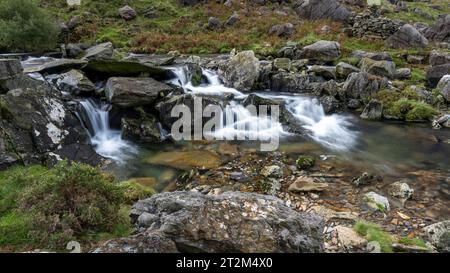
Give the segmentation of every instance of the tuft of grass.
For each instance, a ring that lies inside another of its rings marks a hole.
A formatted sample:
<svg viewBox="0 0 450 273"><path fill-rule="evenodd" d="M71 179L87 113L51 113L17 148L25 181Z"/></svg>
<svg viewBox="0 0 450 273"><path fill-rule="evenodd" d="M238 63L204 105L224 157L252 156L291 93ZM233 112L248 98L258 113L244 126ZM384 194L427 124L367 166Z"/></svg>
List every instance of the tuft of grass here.
<svg viewBox="0 0 450 273"><path fill-rule="evenodd" d="M364 221L358 221L353 227L354 230L360 235L364 237L369 241L376 241L379 243L381 247L381 251L387 253L391 253L392 251L392 244L394 240L393 240L392 236L382 230L378 225Z"/></svg>
<svg viewBox="0 0 450 273"><path fill-rule="evenodd" d="M404 237L400 239L399 238L398 243L400 243L406 245L418 246L420 247L427 248L427 247L426 243L422 240L418 238L412 238Z"/></svg>

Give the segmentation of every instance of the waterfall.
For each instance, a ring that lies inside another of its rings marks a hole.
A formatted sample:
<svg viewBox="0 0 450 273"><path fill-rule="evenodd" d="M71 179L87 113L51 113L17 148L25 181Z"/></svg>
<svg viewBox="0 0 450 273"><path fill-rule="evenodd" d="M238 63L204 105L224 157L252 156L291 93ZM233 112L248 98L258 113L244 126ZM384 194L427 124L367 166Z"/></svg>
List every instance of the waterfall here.
<svg viewBox="0 0 450 273"><path fill-rule="evenodd" d="M121 131L117 130L112 130L109 125L109 113L108 111L109 105L100 103L96 104L91 98L80 102L86 117L87 128L91 143L98 154L111 159L119 163L123 163L127 159L131 157L137 153L137 149L130 143L122 139Z"/></svg>

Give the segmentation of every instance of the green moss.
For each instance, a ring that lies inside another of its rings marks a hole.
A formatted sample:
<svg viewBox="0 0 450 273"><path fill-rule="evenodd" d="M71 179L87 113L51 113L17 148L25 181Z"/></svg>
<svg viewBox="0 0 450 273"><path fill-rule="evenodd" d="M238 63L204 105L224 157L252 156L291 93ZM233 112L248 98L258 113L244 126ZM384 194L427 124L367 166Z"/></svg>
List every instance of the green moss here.
<svg viewBox="0 0 450 273"><path fill-rule="evenodd" d="M142 185L133 180L129 180L129 181L122 182L121 181L120 186L124 191L125 199L127 203L131 204L141 199L144 199L150 197L157 192L151 187Z"/></svg>
<svg viewBox="0 0 450 273"><path fill-rule="evenodd" d="M369 241L375 241L379 243L381 247L381 251L387 253L388 253L392 252L392 248L393 238L387 233L383 231L382 230L378 225L369 222L363 221L358 221L353 227L354 230L360 235L364 237Z"/></svg>
<svg viewBox="0 0 450 273"><path fill-rule="evenodd" d="M313 157L309 156L301 155L301 157L300 155L296 161L297 167L302 170L308 169L313 167L315 164L315 160Z"/></svg>
<svg viewBox="0 0 450 273"><path fill-rule="evenodd" d="M422 69L416 68L412 68L411 71L411 80L409 81L416 82L425 82L426 78L426 72Z"/></svg>
<svg viewBox="0 0 450 273"><path fill-rule="evenodd" d="M395 117L402 120L411 121L416 121L429 120L433 118L433 116L437 114L437 111L431 106L425 103L407 99L408 98L402 98L392 103L387 104L384 110L387 115Z"/></svg>

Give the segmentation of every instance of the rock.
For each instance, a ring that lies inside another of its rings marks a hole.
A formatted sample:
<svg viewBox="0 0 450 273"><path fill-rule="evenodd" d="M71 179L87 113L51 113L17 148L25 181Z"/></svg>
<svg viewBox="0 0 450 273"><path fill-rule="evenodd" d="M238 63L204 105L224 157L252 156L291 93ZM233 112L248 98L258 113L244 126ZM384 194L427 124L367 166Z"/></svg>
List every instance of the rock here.
<svg viewBox="0 0 450 273"><path fill-rule="evenodd" d="M214 17L209 17L208 22L208 26L206 27L210 30L214 30L219 28L222 27L222 23L221 22L218 18Z"/></svg>
<svg viewBox="0 0 450 273"><path fill-rule="evenodd" d="M327 208L323 206L316 205L311 207L311 211L319 215L324 218L328 223L328 221L337 220L341 220L356 221L358 217L358 214L347 211L337 211Z"/></svg>
<svg viewBox="0 0 450 273"><path fill-rule="evenodd" d="M292 73L283 72L275 74L271 77L270 84L270 89L276 91L280 92L299 93L311 93L313 89L312 81L312 76L308 75L304 75L297 73Z"/></svg>
<svg viewBox="0 0 450 273"><path fill-rule="evenodd" d="M436 41L449 43L450 41L450 14L447 14L438 19L436 23L431 27L426 30L424 34L427 39Z"/></svg>
<svg viewBox="0 0 450 273"><path fill-rule="evenodd" d="M413 195L414 191L408 184L402 181L398 181L391 184L388 191L391 196L406 200L407 199L408 199Z"/></svg>
<svg viewBox="0 0 450 273"><path fill-rule="evenodd" d="M305 19L319 20L322 19L329 19L339 21L345 21L349 18L351 14L344 6L340 5L338 1L334 0L325 1L319 0L298 0L294 2L294 8L299 17Z"/></svg>
<svg viewBox="0 0 450 273"><path fill-rule="evenodd" d="M122 18L127 21L129 21L134 19L137 17L137 13L134 9L127 5L125 5L125 6L119 9L118 12L121 18Z"/></svg>
<svg viewBox="0 0 450 273"><path fill-rule="evenodd" d="M409 68L400 68L396 70L395 74L395 78L398 79L402 80L406 79L410 79L411 77L411 69Z"/></svg>
<svg viewBox="0 0 450 273"><path fill-rule="evenodd" d="M82 23L82 19L81 16L77 15L73 16L72 16L67 23L67 27L71 30L73 30Z"/></svg>
<svg viewBox="0 0 450 273"><path fill-rule="evenodd" d="M304 58L314 60L316 61L329 62L336 60L341 54L340 47L339 43L332 41L326 41L322 40L313 44L303 47L301 54L301 57Z"/></svg>
<svg viewBox="0 0 450 273"><path fill-rule="evenodd" d="M430 52L429 58L429 62L431 66L436 66L440 65L449 64L450 62L450 53L443 52L436 50L434 50Z"/></svg>
<svg viewBox="0 0 450 273"><path fill-rule="evenodd" d="M326 190L329 186L328 183L319 183L314 181L314 179L306 176L300 176L289 186L288 191L293 192L303 192L318 191L322 191Z"/></svg>
<svg viewBox="0 0 450 273"><path fill-rule="evenodd" d="M383 111L383 104L377 100L373 99L366 105L361 115L361 118L371 120L381 120Z"/></svg>
<svg viewBox="0 0 450 273"><path fill-rule="evenodd" d="M289 58L276 58L273 63L273 65L276 69L280 70L281 69L287 71L289 71L291 68L291 62Z"/></svg>
<svg viewBox="0 0 450 273"><path fill-rule="evenodd" d="M227 86L232 87L241 91L251 91L259 76L260 68L259 60L255 57L254 52L250 50L251 51L242 51L231 57L222 73L222 78Z"/></svg>
<svg viewBox="0 0 450 273"><path fill-rule="evenodd" d="M354 66L343 62L339 62L336 66L336 73L338 78L345 78L345 79L352 73L356 73L360 72L360 69Z"/></svg>
<svg viewBox="0 0 450 273"><path fill-rule="evenodd" d="M301 155L301 157L300 155L296 161L296 163L297 167L301 170L303 170L311 168L315 165L315 160L313 157L309 156Z"/></svg>
<svg viewBox="0 0 450 273"><path fill-rule="evenodd" d="M110 240L106 242L101 246L93 251L95 253L179 253L176 244L170 237L166 235L163 232L155 231L141 233L131 236L123 238L115 239Z"/></svg>
<svg viewBox="0 0 450 273"><path fill-rule="evenodd" d="M78 44L70 43L66 45L66 54L68 58L77 58L84 53L84 49Z"/></svg>
<svg viewBox="0 0 450 273"><path fill-rule="evenodd" d="M146 143L158 143L164 141L165 137L161 131L162 128L155 116L148 114L142 114L141 117L136 118L124 117L121 120L121 127L122 135L123 139L131 140L135 142Z"/></svg>
<svg viewBox="0 0 450 273"><path fill-rule="evenodd" d="M283 174L282 170L279 166L275 165L270 165L272 166L265 166L261 171L261 175L265 177L281 178Z"/></svg>
<svg viewBox="0 0 450 273"><path fill-rule="evenodd" d="M53 78L54 83L60 91L65 92L76 95L84 94L83 95L94 93L96 89L95 86L81 71L72 69L68 72L58 75Z"/></svg>
<svg viewBox="0 0 450 273"><path fill-rule="evenodd" d="M286 24L281 24L272 26L269 31L269 35L273 35L281 37L287 37L292 36L295 32L296 31L294 25L290 23L284 23Z"/></svg>
<svg viewBox="0 0 450 273"><path fill-rule="evenodd" d="M317 76L323 77L325 80L329 80L331 79L335 80L336 78L336 67L332 66L313 65L310 69L309 71L314 73Z"/></svg>
<svg viewBox="0 0 450 273"><path fill-rule="evenodd" d="M369 253L382 253L381 248L381 246L379 242L375 241L371 241L367 243L367 247L366 248Z"/></svg>
<svg viewBox="0 0 450 273"><path fill-rule="evenodd" d="M364 71L370 74L385 77L392 79L395 77L396 68L395 67L395 63L392 61L375 61L371 59L367 58L362 58L362 59L359 64L359 67Z"/></svg>
<svg viewBox="0 0 450 273"><path fill-rule="evenodd" d="M407 62L411 64L423 64L424 62L424 58L423 56L413 55L408 55L407 58Z"/></svg>
<svg viewBox="0 0 450 273"><path fill-rule="evenodd" d="M352 52L352 57L356 58L359 60L361 60L363 58L367 58L371 59L375 61L393 61L392 57L391 56L388 52L378 52L374 53L362 51L361 50L357 50Z"/></svg>
<svg viewBox="0 0 450 273"><path fill-rule="evenodd" d="M221 158L218 153L213 151L203 150L194 150L190 151L185 151L163 152L158 153L144 160L145 163L171 167L172 168L183 170L190 170L194 168L207 169L214 169L220 166L221 162Z"/></svg>
<svg viewBox="0 0 450 273"><path fill-rule="evenodd" d="M55 165L58 161L65 160L77 162L82 162L89 165L94 166L100 166L104 164L106 160L95 151L92 146L88 144L73 143L71 144L62 146L62 147L52 152L49 152L47 155L46 164L51 166Z"/></svg>
<svg viewBox="0 0 450 273"><path fill-rule="evenodd" d="M335 113L339 110L341 109L341 105L339 101L333 96L324 96L319 99L319 100L324 110L325 114L330 114Z"/></svg>
<svg viewBox="0 0 450 273"><path fill-rule="evenodd" d="M428 84L431 88L435 88L443 76L450 74L450 63L446 64L434 66L433 66L427 71L426 76Z"/></svg>
<svg viewBox="0 0 450 273"><path fill-rule="evenodd" d="M203 77L203 70L201 66L197 64L193 63L186 63L186 64L184 68L186 77L189 82L194 86L198 86L202 83Z"/></svg>
<svg viewBox="0 0 450 273"><path fill-rule="evenodd" d="M385 212L390 210L390 207L389 202L387 198L378 194L374 192L369 192L364 195L364 199L367 203L368 206L375 210L378 210L382 212Z"/></svg>
<svg viewBox="0 0 450 273"><path fill-rule="evenodd" d="M428 45L428 41L419 31L409 24L405 24L395 33L386 40L387 46L398 49L422 48L426 47Z"/></svg>
<svg viewBox="0 0 450 273"><path fill-rule="evenodd" d="M235 25L239 20L239 15L235 12L232 16L228 18L224 25L226 27L231 27Z"/></svg>
<svg viewBox="0 0 450 273"><path fill-rule="evenodd" d="M164 97L173 90L173 88L163 83L161 83L151 78L127 78L113 77L108 80L105 89L105 94L109 102L120 107L130 107L148 105L154 104L157 99Z"/></svg>
<svg viewBox="0 0 450 273"><path fill-rule="evenodd" d="M23 70L23 69L19 60L13 59L0 59L0 81L10 79L22 74Z"/></svg>
<svg viewBox="0 0 450 273"><path fill-rule="evenodd" d="M247 96L242 103L242 106L243 104L246 108L249 105L253 105L257 106L264 105L280 105L280 107L283 103L283 100L277 100L270 98L266 98L261 96L257 94L252 93Z"/></svg>
<svg viewBox="0 0 450 273"><path fill-rule="evenodd" d="M450 102L450 75L444 75L438 83L436 88L443 97L449 102Z"/></svg>
<svg viewBox="0 0 450 273"><path fill-rule="evenodd" d="M428 238L432 244L436 247L438 251L446 253L450 252L450 220L446 220L446 221L439 222L425 227L423 229L428 237Z"/></svg>
<svg viewBox="0 0 450 273"><path fill-rule="evenodd" d="M353 99L363 99L365 100L371 97L379 88L378 84L374 81L369 81L369 75L365 72L361 72L357 73L351 73L348 77L343 86L343 91L348 98Z"/></svg>
<svg viewBox="0 0 450 273"><path fill-rule="evenodd" d="M49 61L42 64L31 65L24 68L24 73L28 74L31 73L52 74L56 74L74 69L80 69L85 66L87 62L82 60L68 59L53 59Z"/></svg>
<svg viewBox="0 0 450 273"><path fill-rule="evenodd" d="M346 248L362 248L366 246L367 242L367 240L358 235L354 230L348 227L342 226L336 226L334 229L337 234L338 241Z"/></svg>
<svg viewBox="0 0 450 273"><path fill-rule="evenodd" d="M352 182L355 186L359 187L358 186L366 185L373 181L375 177L373 175L366 172L365 172L361 174L361 175L354 178L353 178Z"/></svg>
<svg viewBox="0 0 450 273"><path fill-rule="evenodd" d="M103 60L95 60L89 62L83 69L86 73L107 78L112 77L135 77L142 76L151 77L157 79L168 79L171 73L170 71L153 65L130 61Z"/></svg>
<svg viewBox="0 0 450 273"><path fill-rule="evenodd" d="M356 99L350 99L347 104L347 107L351 109L359 109L362 105L360 101Z"/></svg>
<svg viewBox="0 0 450 273"><path fill-rule="evenodd" d="M112 59L114 52L113 44L111 42L107 42L105 43L99 44L95 46L91 47L86 50L84 55L81 59L91 61L93 60L97 60Z"/></svg>
<svg viewBox="0 0 450 273"><path fill-rule="evenodd" d="M144 213L153 214L156 220L151 222L151 226L143 226L138 229L138 236L142 237L134 242L131 237L113 240L109 245L117 245L117 240L131 244L124 248L131 252L138 250L143 251L147 249L158 250L152 243L147 246L146 234L156 232L165 238L170 238L176 245L177 250L181 252L205 252L209 253L222 252L261 252L265 253L284 252L320 252L322 248L322 239L323 221L316 215L297 212L287 207L282 200L275 197L251 193L237 192L228 192L218 195L205 195L195 192L173 192L154 195L148 199L138 201L133 207L131 215L135 222ZM96 252L105 252L104 248ZM134 246L137 242L141 247Z"/></svg>

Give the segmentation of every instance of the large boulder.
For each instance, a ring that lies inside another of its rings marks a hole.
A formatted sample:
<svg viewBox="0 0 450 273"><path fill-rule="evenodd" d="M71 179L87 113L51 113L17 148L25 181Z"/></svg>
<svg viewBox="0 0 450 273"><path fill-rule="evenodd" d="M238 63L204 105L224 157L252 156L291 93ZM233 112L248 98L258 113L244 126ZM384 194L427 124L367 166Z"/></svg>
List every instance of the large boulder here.
<svg viewBox="0 0 450 273"><path fill-rule="evenodd" d="M338 42L321 40L313 44L303 47L301 54L302 58L310 59L316 61L326 62L330 62L335 60L339 57L341 53L340 49L340 45Z"/></svg>
<svg viewBox="0 0 450 273"><path fill-rule="evenodd" d="M259 60L255 56L253 51L249 50L240 52L230 58L225 67L219 71L224 82L228 86L237 89L241 91L250 91L254 86L259 76L260 71L260 67Z"/></svg>
<svg viewBox="0 0 450 273"><path fill-rule="evenodd" d="M320 19L328 19L340 21L346 21L351 15L350 11L347 10L344 6L340 5L338 1L334 0L329 0L325 1L321 0L297 0L294 4L294 8L299 17L305 19L319 20Z"/></svg>
<svg viewBox="0 0 450 273"><path fill-rule="evenodd" d="M409 24L405 24L395 33L389 37L386 41L387 45L392 48L402 49L419 48L425 48L428 44L428 40L415 28Z"/></svg>
<svg viewBox="0 0 450 273"><path fill-rule="evenodd" d="M10 79L22 74L23 69L21 65L20 61L19 61L15 59L0 59L0 81Z"/></svg>
<svg viewBox="0 0 450 273"><path fill-rule="evenodd" d="M173 88L163 83L161 83L151 78L136 78L116 77L108 79L105 89L105 95L109 102L120 107L131 107L147 105L151 105L155 103L157 99L164 97L171 92Z"/></svg>
<svg viewBox="0 0 450 273"><path fill-rule="evenodd" d="M173 192L154 195L148 199L138 201L132 208L131 215L140 235L145 238L149 234L153 239L155 233L174 242L178 252L204 252L208 253L227 252L248 253L261 252L265 253L296 252L320 252L322 248L322 240L323 220L316 215L297 212L286 206L283 201L275 197L253 193L235 192L229 192L219 195L205 195L194 192ZM146 245L154 240L139 240L141 252L161 252L157 249L162 244ZM133 242L129 239L120 239L108 243L95 252L109 252L108 245L118 246L118 242ZM174 245L166 242L163 249L175 252L173 248L166 248ZM126 248L133 252L138 248L132 245Z"/></svg>
<svg viewBox="0 0 450 273"><path fill-rule="evenodd" d="M346 97L350 99L361 99L365 100L369 98L379 89L379 84L375 81L370 81L368 73L364 72L360 72L358 73L353 73L349 75L346 81L343 86L343 91Z"/></svg>
<svg viewBox="0 0 450 273"><path fill-rule="evenodd" d="M450 75L446 75L442 77L437 86L437 89L442 96L449 102L450 102Z"/></svg>
<svg viewBox="0 0 450 273"><path fill-rule="evenodd" d="M105 60L95 60L90 62L82 69L87 73L93 75L97 77L125 77L150 76L156 79L166 79L170 76L170 71L159 67L154 65L131 61Z"/></svg>
<svg viewBox="0 0 450 273"><path fill-rule="evenodd" d="M436 87L438 83L441 79L444 76L450 74L450 63L449 63L441 65L433 66L429 68L426 74L427 81L429 86L432 88Z"/></svg>
<svg viewBox="0 0 450 273"><path fill-rule="evenodd" d="M342 78L345 79L352 73L357 72L355 73L360 72L360 69L354 66L344 62L339 62L336 66L336 74L338 78Z"/></svg>
<svg viewBox="0 0 450 273"><path fill-rule="evenodd" d="M121 120L122 137L125 139L143 143L153 143L162 142L165 136L161 133L161 126L156 117L150 114L142 114L138 117L123 117Z"/></svg>
<svg viewBox="0 0 450 273"><path fill-rule="evenodd" d="M295 32L295 28L293 24L289 23L284 23L286 24L280 24L272 26L269 31L269 35L273 35L281 37L288 37L294 34Z"/></svg>
<svg viewBox="0 0 450 273"><path fill-rule="evenodd" d="M425 34L424 32L425 37L431 40L450 43L450 14L447 14L438 19L438 21L431 27L426 29Z"/></svg>
<svg viewBox="0 0 450 273"><path fill-rule="evenodd" d="M359 62L359 67L364 71L370 74L378 76L385 77L392 79L395 77L396 73L396 67L394 62L392 61L386 61L384 60L380 61L376 61L368 58L364 58Z"/></svg>
<svg viewBox="0 0 450 273"><path fill-rule="evenodd" d="M60 91L70 93L76 95L81 95L79 94L87 95L92 94L96 89L95 85L79 70L69 70L71 71L58 75L53 75L46 78L53 82Z"/></svg>
<svg viewBox="0 0 450 273"><path fill-rule="evenodd" d="M87 61L97 60L110 59L113 57L114 51L113 45L110 41L105 43L99 44L95 46L91 47L87 49L82 57L83 60L89 60Z"/></svg>
<svg viewBox="0 0 450 273"><path fill-rule="evenodd" d="M52 74L56 74L68 71L72 69L80 69L85 66L87 62L83 60L69 59L49 59L43 63L39 63L29 64L24 67L24 73L28 74L29 73Z"/></svg>
<svg viewBox="0 0 450 273"><path fill-rule="evenodd" d="M450 251L450 220L440 222L424 227L424 230L430 241L440 252L449 253Z"/></svg>
<svg viewBox="0 0 450 273"><path fill-rule="evenodd" d="M270 89L278 92L301 93L311 93L314 87L312 83L313 83L313 77L309 75L304 75L297 73L280 72L280 73L275 74L271 77L270 84Z"/></svg>

